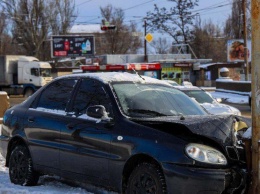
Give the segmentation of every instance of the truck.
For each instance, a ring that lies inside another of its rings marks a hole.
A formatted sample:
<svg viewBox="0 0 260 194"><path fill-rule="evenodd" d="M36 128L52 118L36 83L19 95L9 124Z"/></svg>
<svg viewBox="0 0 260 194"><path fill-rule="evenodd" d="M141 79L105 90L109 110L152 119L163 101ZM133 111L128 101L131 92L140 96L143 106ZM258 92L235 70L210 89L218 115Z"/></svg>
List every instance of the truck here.
<svg viewBox="0 0 260 194"><path fill-rule="evenodd" d="M51 72L51 65L47 62L40 61L36 58L31 56L15 55L5 55L0 57L0 91L5 91L9 95L22 95L25 97L32 95L35 91L53 79Z"/></svg>

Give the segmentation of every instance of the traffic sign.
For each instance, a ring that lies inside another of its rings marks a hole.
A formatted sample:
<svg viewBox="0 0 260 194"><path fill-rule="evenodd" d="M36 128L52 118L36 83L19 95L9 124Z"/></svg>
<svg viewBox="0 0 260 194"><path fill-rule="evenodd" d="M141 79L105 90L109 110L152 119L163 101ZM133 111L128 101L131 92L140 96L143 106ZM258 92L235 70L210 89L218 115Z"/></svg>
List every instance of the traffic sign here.
<svg viewBox="0 0 260 194"><path fill-rule="evenodd" d="M153 38L152 34L148 33L145 37L146 41L148 41L150 43L153 39Z"/></svg>

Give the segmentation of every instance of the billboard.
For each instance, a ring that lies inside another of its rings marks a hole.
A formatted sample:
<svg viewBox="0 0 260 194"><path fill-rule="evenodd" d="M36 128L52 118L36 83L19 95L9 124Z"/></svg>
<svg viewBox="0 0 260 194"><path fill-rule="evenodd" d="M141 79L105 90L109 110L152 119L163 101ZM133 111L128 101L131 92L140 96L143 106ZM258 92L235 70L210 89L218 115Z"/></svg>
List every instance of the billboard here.
<svg viewBox="0 0 260 194"><path fill-rule="evenodd" d="M242 39L234 39L232 40L228 40L227 45L227 61L230 62L243 62L244 60L245 55L244 50L244 40ZM252 61L251 60L251 40L247 40L247 50L248 62Z"/></svg>
<svg viewBox="0 0 260 194"><path fill-rule="evenodd" d="M59 35L55 36L52 36L51 50L51 54L52 58L63 57L77 57L94 55L95 49L95 47L94 36L90 35L86 36L80 35Z"/></svg>

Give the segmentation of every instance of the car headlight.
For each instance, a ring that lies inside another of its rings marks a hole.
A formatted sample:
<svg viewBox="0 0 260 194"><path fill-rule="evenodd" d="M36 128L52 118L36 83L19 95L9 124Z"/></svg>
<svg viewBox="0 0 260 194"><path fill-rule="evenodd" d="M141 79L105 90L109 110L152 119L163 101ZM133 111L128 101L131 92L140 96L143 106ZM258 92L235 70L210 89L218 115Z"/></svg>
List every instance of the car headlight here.
<svg viewBox="0 0 260 194"><path fill-rule="evenodd" d="M212 164L221 165L225 165L227 164L227 160L225 156L219 151L214 148L204 145L200 144L193 143L189 144L188 144L185 149L187 155L193 159L197 161Z"/></svg>

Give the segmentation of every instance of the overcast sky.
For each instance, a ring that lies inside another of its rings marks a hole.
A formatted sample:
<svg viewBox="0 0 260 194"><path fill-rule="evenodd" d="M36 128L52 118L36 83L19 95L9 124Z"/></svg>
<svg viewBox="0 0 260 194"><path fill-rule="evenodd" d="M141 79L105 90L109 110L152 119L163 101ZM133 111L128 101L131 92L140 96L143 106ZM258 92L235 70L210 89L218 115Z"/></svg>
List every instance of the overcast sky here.
<svg viewBox="0 0 260 194"><path fill-rule="evenodd" d="M135 21L138 23L142 23L142 17L146 16L146 12L155 10L153 4L157 4L160 7L165 7L169 8L174 4L166 0L75 0L76 9L78 10L78 17L76 21L77 24L100 24L101 22L100 7L103 7L111 3L115 7L122 8L125 13L125 22ZM231 9L231 0L199 0L199 5L194 10L194 14L197 13L201 15L202 21L211 19L215 23L222 25L230 13Z"/></svg>

